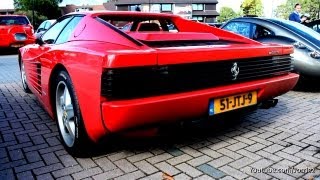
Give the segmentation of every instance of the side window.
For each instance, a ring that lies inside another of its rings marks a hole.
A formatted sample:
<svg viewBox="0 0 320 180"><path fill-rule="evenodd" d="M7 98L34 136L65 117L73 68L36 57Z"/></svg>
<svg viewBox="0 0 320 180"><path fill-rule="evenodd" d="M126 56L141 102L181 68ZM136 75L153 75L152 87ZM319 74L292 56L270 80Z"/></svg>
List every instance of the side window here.
<svg viewBox="0 0 320 180"><path fill-rule="evenodd" d="M250 23L242 22L231 22L227 24L223 29L234 32L235 33L245 36L249 38L252 38L250 37L252 33L251 34L252 29L251 31L251 25Z"/></svg>
<svg viewBox="0 0 320 180"><path fill-rule="evenodd" d="M59 44L67 42L70 36L76 27L79 22L82 18L83 17L74 17L67 25L62 31L59 36L55 43L55 44Z"/></svg>
<svg viewBox="0 0 320 180"><path fill-rule="evenodd" d="M65 26L71 19L73 17L68 17L62 20L63 21L58 22L47 31L46 31L42 37L42 39L45 43L49 44L53 44L59 35L61 31Z"/></svg>
<svg viewBox="0 0 320 180"><path fill-rule="evenodd" d="M262 26L258 25L256 25L253 32L253 39L257 40L258 39L270 36L274 36L275 33L268 29Z"/></svg>

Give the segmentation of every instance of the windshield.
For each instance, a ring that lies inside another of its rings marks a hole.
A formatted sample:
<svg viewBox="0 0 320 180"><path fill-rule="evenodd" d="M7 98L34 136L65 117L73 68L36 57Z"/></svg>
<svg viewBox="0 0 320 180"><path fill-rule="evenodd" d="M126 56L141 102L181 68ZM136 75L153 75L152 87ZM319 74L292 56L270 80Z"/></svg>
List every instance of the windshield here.
<svg viewBox="0 0 320 180"><path fill-rule="evenodd" d="M310 41L315 44L319 46L320 42L320 34L315 31L312 29L306 26L299 23L287 20L273 19L269 19L269 20L285 27L302 36Z"/></svg>
<svg viewBox="0 0 320 180"><path fill-rule="evenodd" d="M28 25L29 23L29 22L26 17L18 16L0 16L0 25Z"/></svg>

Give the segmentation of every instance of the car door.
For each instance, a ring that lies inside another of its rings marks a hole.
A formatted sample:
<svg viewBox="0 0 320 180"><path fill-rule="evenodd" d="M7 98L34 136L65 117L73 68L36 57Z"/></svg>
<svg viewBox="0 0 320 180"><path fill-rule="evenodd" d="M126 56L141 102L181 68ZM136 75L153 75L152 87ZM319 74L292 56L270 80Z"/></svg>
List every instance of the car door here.
<svg viewBox="0 0 320 180"><path fill-rule="evenodd" d="M53 26L40 37L41 44L37 43L39 44L30 45L26 52L24 53L23 64L24 62L29 87L33 92L36 96L40 97L44 91L42 91L42 85L41 80L43 76L43 65L47 64L51 61L52 57L52 54L48 53L55 45L55 42L63 29L73 17L72 16L68 16L61 19Z"/></svg>

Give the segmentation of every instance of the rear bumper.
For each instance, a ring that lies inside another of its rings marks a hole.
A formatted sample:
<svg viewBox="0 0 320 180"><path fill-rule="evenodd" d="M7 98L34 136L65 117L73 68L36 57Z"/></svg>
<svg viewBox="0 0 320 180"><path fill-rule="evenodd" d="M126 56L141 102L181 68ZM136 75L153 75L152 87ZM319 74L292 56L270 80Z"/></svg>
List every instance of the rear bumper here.
<svg viewBox="0 0 320 180"><path fill-rule="evenodd" d="M0 38L0 48L18 48L24 46L28 44L31 44L35 42L35 39L33 37L29 36L27 37L29 38L24 41L16 41L13 36L14 35L1 35Z"/></svg>
<svg viewBox="0 0 320 180"><path fill-rule="evenodd" d="M173 122L180 119L187 119L208 116L208 107L210 99L215 98L253 91L258 91L258 103L264 100L270 99L285 93L292 89L298 81L299 75L290 72L290 74L283 76L237 84L189 92L167 95L129 100L114 101L102 103L102 118L107 129L111 132L117 132L136 127L156 123L164 123Z"/></svg>

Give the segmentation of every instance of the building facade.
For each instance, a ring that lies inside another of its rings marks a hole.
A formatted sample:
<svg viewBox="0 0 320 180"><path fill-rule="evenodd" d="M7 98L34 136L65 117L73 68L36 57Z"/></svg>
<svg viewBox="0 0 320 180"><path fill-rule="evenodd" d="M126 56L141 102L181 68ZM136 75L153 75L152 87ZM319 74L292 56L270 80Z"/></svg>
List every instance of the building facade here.
<svg viewBox="0 0 320 180"><path fill-rule="evenodd" d="M217 0L112 0L103 4L107 10L130 11L135 11L139 10L145 12L169 13L179 15L188 19L198 20L197 21L210 23L215 22L216 17L220 14L216 10L216 6L218 2Z"/></svg>

